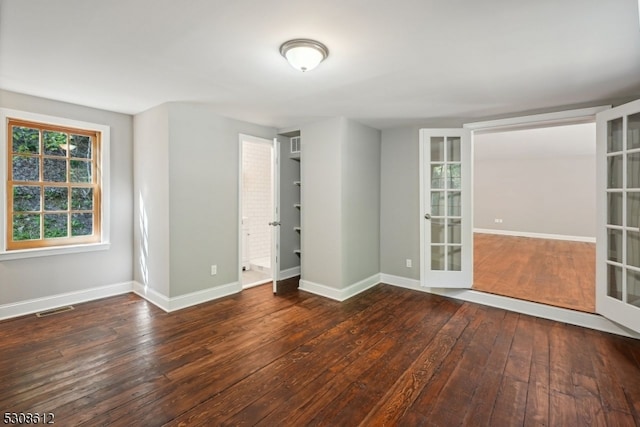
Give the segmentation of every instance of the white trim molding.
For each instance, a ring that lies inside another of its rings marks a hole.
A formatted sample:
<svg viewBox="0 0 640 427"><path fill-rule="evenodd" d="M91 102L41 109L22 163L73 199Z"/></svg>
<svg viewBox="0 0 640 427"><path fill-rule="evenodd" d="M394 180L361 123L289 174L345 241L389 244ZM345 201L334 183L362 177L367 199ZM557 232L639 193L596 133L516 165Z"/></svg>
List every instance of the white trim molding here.
<svg viewBox="0 0 640 427"><path fill-rule="evenodd" d="M311 293L338 301L344 301L380 283L380 274L378 273L353 284L343 289L338 289L324 285L300 279L299 290L305 291Z"/></svg>
<svg viewBox="0 0 640 427"><path fill-rule="evenodd" d="M572 124L584 122L594 122L596 113L610 109L612 105L604 105L595 107L539 114L509 118L486 121L466 123L462 127L473 131L502 130L514 130L542 126L546 127L556 125Z"/></svg>
<svg viewBox="0 0 640 427"><path fill-rule="evenodd" d="M280 270L280 275L279 280L283 280L287 279L301 275L301 268L302 267L299 266L284 270Z"/></svg>
<svg viewBox="0 0 640 427"><path fill-rule="evenodd" d="M458 289L428 288L420 286L420 280L412 279L386 274L380 274L381 283L429 293L494 307L510 311L570 324L619 335L640 339L640 334L611 321L600 315L581 312L512 298L490 294L469 289Z"/></svg>
<svg viewBox="0 0 640 427"><path fill-rule="evenodd" d="M235 282L198 291L174 297L168 297L148 287L146 287L138 282L134 282L133 292L157 306L166 312L171 312L235 294L242 291L242 286L240 282Z"/></svg>
<svg viewBox="0 0 640 427"><path fill-rule="evenodd" d="M563 235L540 233L517 231L504 230L488 229L474 228L473 232L476 233L500 235L535 238L543 239L558 240L593 243L596 243L596 237Z"/></svg>
<svg viewBox="0 0 640 427"><path fill-rule="evenodd" d="M21 316L52 309L63 306L77 304L108 297L120 295L132 292L133 288L133 282L125 282L114 284L71 292L33 299L8 304L0 305L0 320Z"/></svg>

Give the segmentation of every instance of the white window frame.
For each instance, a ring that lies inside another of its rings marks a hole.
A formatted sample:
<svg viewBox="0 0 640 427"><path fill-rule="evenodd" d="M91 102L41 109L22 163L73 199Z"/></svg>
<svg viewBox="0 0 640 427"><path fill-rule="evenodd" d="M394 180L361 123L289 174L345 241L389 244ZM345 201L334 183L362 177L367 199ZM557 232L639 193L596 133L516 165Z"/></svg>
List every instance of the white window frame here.
<svg viewBox="0 0 640 427"><path fill-rule="evenodd" d="M52 116L4 108L0 108L0 176L3 180L0 184L0 218L1 222L0 237L0 261L27 258L105 250L109 249L110 243L110 127L105 125ZM100 242L83 244L14 250L7 250L7 205L6 197L8 174L7 148L9 143L7 133L7 124L9 118L59 126L78 128L99 132L101 136L100 176L101 198L101 231Z"/></svg>

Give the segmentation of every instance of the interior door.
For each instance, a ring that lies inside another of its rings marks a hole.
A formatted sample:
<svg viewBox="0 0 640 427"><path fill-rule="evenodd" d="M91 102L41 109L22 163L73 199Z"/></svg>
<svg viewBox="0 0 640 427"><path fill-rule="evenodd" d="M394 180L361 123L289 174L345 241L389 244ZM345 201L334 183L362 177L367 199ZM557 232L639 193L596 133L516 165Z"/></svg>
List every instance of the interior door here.
<svg viewBox="0 0 640 427"><path fill-rule="evenodd" d="M640 333L640 100L596 114L597 138L597 207L598 223L596 250L596 311L614 321L635 331Z"/></svg>
<svg viewBox="0 0 640 427"><path fill-rule="evenodd" d="M272 205L273 209L272 216L272 222L268 223L272 226L271 253L272 286L275 295L278 291L278 284L280 273L280 228L281 224L280 215L280 142L274 137L272 149L272 165L271 169L272 177L272 194L273 198Z"/></svg>
<svg viewBox="0 0 640 427"><path fill-rule="evenodd" d="M471 288L473 273L472 195L471 187L472 179L471 137L469 129L421 129L420 133L421 231L421 286L441 288Z"/></svg>

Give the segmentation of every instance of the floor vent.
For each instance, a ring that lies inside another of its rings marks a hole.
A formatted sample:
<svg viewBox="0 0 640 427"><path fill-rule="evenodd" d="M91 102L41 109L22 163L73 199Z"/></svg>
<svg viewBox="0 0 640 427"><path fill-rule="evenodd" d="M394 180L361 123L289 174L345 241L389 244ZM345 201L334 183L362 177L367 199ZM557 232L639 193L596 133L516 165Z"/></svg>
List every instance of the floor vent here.
<svg viewBox="0 0 640 427"><path fill-rule="evenodd" d="M64 307L60 307L45 311L36 313L37 318L38 317L44 317L53 315L69 311L74 310L74 306L62 306Z"/></svg>

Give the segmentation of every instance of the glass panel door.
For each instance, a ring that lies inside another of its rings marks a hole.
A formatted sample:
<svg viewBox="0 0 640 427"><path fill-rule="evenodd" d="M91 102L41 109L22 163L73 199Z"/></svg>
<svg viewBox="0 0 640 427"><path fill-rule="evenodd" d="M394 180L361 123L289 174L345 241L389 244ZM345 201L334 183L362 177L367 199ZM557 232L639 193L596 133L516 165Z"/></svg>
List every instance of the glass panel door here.
<svg viewBox="0 0 640 427"><path fill-rule="evenodd" d="M422 250L421 269L423 286L436 287L461 287L470 288L472 275L471 264L472 257L471 208L471 177L470 166L471 156L469 131L461 129L422 129L420 145L421 155L421 194Z"/></svg>
<svg viewBox="0 0 640 427"><path fill-rule="evenodd" d="M636 331L640 331L640 101L638 101L597 114L598 198L598 216L597 263L596 310L601 314Z"/></svg>

